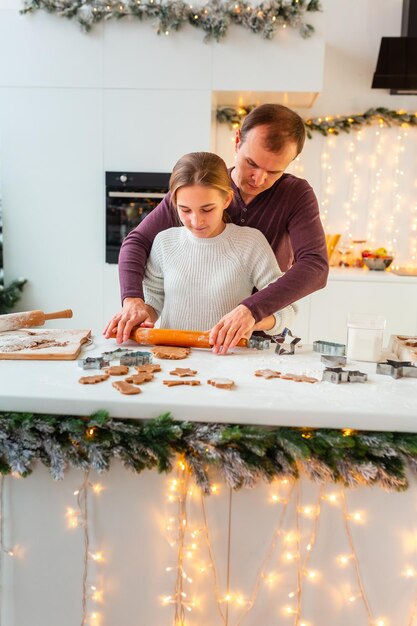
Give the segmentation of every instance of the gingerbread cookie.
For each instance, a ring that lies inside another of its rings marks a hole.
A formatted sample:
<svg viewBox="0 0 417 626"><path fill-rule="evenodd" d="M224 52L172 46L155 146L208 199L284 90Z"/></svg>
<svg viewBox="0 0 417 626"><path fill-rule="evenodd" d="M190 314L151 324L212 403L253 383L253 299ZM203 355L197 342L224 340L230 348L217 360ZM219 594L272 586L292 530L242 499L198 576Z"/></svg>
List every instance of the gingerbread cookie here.
<svg viewBox="0 0 417 626"><path fill-rule="evenodd" d="M112 386L116 389L121 393L125 395L133 395L141 393L141 389L140 388L130 384L125 381L116 381L112 383Z"/></svg>
<svg viewBox="0 0 417 626"><path fill-rule="evenodd" d="M79 383L84 384L96 384L104 381L108 379L109 378L109 374L100 374L98 375L94 375L90 376L82 377L79 379Z"/></svg>
<svg viewBox="0 0 417 626"><path fill-rule="evenodd" d="M165 380L164 379L163 384L169 387L174 386L186 385L193 386L198 386L201 384L199 380Z"/></svg>
<svg viewBox="0 0 417 626"><path fill-rule="evenodd" d="M144 364L139 366L135 366L136 371L139 373L149 373L160 372L162 367L158 364L152 364L148 363L150 364Z"/></svg>
<svg viewBox="0 0 417 626"><path fill-rule="evenodd" d="M154 377L152 373L148 373L145 372L131 375L124 379L127 383L137 384L136 385L151 381Z"/></svg>
<svg viewBox="0 0 417 626"><path fill-rule="evenodd" d="M155 346L152 350L153 354L158 358L163 359L174 360L178 360L186 358L190 352L190 348L186 347L164 346Z"/></svg>
<svg viewBox="0 0 417 626"><path fill-rule="evenodd" d="M217 388L224 389L231 389L235 384L233 380L225 378L216 378L214 379L208 379L207 383Z"/></svg>
<svg viewBox="0 0 417 626"><path fill-rule="evenodd" d="M129 367L125 365L114 365L116 366L111 366L105 369L104 371L113 376L125 375L129 372Z"/></svg>
<svg viewBox="0 0 417 626"><path fill-rule="evenodd" d="M176 375L180 377L195 376L197 373L197 371L186 368L176 368L176 369L169 372L172 375Z"/></svg>
<svg viewBox="0 0 417 626"><path fill-rule="evenodd" d="M313 384L314 383L318 382L318 379L311 377L310 377L303 375L298 375L290 373L288 373L280 376L281 379L288 380L292 380L295 382L304 382Z"/></svg>
<svg viewBox="0 0 417 626"><path fill-rule="evenodd" d="M259 370L255 371L255 376L267 378L266 379L276 378L280 378L281 377L281 373L279 371L275 371L270 369L262 369L264 370Z"/></svg>

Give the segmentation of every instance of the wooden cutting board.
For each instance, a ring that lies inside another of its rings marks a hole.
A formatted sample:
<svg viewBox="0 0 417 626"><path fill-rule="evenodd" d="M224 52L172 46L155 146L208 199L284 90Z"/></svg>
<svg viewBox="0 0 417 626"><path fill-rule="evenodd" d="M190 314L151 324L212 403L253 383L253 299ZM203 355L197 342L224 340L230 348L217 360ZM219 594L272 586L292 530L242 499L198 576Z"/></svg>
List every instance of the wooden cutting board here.
<svg viewBox="0 0 417 626"><path fill-rule="evenodd" d="M91 330L59 329L39 329L30 328L0 333L0 360L73 360L77 358L80 352L82 345L87 342L91 334Z"/></svg>

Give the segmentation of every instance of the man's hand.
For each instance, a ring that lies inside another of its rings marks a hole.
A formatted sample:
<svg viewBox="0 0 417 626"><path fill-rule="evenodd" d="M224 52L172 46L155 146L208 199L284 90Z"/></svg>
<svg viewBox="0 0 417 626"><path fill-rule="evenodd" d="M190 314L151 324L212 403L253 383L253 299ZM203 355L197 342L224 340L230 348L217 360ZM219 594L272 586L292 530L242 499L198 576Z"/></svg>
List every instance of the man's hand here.
<svg viewBox="0 0 417 626"><path fill-rule="evenodd" d="M156 316L151 313L155 313L153 309L145 304L141 298L126 298L123 303L122 310L114 316L107 325L103 333L106 338L113 338L116 332L116 340L118 344L122 343L128 340L132 330L135 326L140 325L149 327L153 327L153 322Z"/></svg>
<svg viewBox="0 0 417 626"><path fill-rule="evenodd" d="M239 305L227 314L211 329L209 337L210 344L213 346L212 351L215 353L224 355L230 349L235 347L242 337L250 336L255 324L255 320L249 309L243 305Z"/></svg>

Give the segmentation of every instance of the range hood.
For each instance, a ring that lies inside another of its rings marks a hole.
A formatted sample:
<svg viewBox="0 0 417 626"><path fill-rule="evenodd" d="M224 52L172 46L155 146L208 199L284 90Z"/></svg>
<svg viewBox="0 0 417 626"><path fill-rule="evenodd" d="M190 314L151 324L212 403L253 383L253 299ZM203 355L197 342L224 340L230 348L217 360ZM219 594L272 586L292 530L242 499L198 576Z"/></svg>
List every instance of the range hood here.
<svg viewBox="0 0 417 626"><path fill-rule="evenodd" d="M372 88L378 88L389 89L391 94L417 95L417 0L403 0L403 5L401 37L382 37L376 70L373 77Z"/></svg>

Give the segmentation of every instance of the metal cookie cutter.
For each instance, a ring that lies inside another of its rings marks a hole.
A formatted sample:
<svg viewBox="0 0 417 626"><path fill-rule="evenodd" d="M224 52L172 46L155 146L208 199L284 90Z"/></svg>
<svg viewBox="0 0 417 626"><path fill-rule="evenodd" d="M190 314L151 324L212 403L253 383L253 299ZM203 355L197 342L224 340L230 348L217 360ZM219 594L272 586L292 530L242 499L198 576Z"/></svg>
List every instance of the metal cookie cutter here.
<svg viewBox="0 0 417 626"><path fill-rule="evenodd" d="M340 356L345 356L346 350L346 345L337 343L320 340L313 342L313 350L316 352L327 355Z"/></svg>
<svg viewBox="0 0 417 626"><path fill-rule="evenodd" d="M120 365L129 365L127 366L142 365L152 363L152 355L150 352L140 351L132 351L120 357Z"/></svg>
<svg viewBox="0 0 417 626"><path fill-rule="evenodd" d="M131 350L127 348L117 348L116 350L102 353L102 356L110 361L113 360L119 359L124 355L130 352Z"/></svg>
<svg viewBox="0 0 417 626"><path fill-rule="evenodd" d="M345 356L339 356L321 354L321 362L325 364L327 366L332 367L345 366L347 360Z"/></svg>
<svg viewBox="0 0 417 626"><path fill-rule="evenodd" d="M367 374L360 372L356 370L344 370L339 367L327 367L323 372L322 380L336 384L347 382L360 382L362 383L367 381Z"/></svg>
<svg viewBox="0 0 417 626"><path fill-rule="evenodd" d="M291 330L285 327L281 333L277 335L272 336L272 339L276 342L275 353L279 355L283 355L285 354L290 355L295 353L295 348L297 344L301 341L301 338L297 337L292 334ZM291 336L291 340L287 339Z"/></svg>
<svg viewBox="0 0 417 626"><path fill-rule="evenodd" d="M251 348L259 350L264 350L269 349L271 344L271 340L268 338L262 336L256 335L252 335L248 341L247 346L249 348Z"/></svg>
<svg viewBox="0 0 417 626"><path fill-rule="evenodd" d="M84 359L78 359L78 365L84 369L84 370L89 369L101 369L110 365L110 361L102 356L97 357L88 357Z"/></svg>
<svg viewBox="0 0 417 626"><path fill-rule="evenodd" d="M378 374L389 375L395 379L406 377L413 377L417 378L417 366L413 366L411 362L395 361L387 358L386 362L377 363L376 372Z"/></svg>

